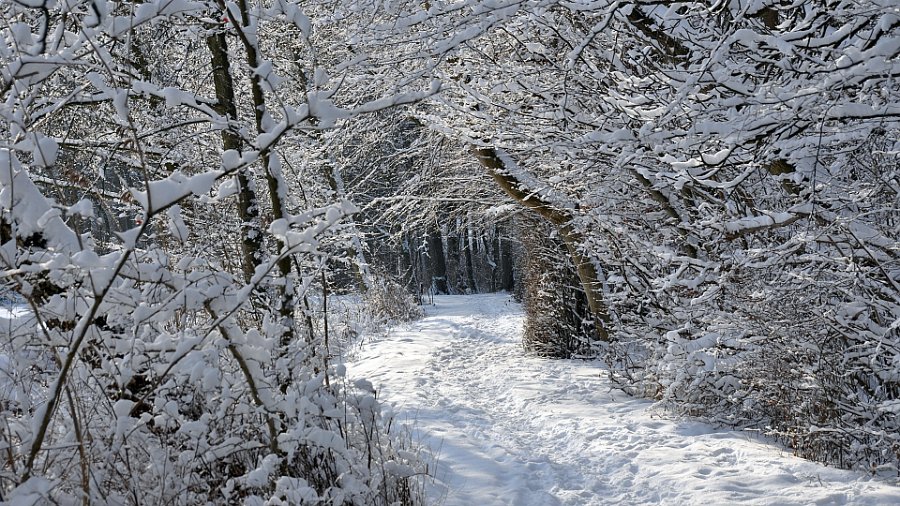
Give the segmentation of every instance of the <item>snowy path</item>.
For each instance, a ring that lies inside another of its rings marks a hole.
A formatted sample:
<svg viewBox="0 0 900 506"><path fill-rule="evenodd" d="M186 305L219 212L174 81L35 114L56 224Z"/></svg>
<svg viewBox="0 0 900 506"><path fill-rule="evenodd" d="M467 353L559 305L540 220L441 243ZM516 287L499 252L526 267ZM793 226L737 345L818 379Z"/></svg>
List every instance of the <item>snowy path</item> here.
<svg viewBox="0 0 900 506"><path fill-rule="evenodd" d="M525 357L520 346L522 319L521 308L504 295L437 297L426 318L366 342L349 367L351 377L365 377L374 383L380 399L393 403L400 418L415 424L415 436L438 456L436 480L430 487L432 503L466 506L515 505L686 504L864 504L879 505L900 504L900 489L853 473L829 468L793 457L787 452L737 432L717 430L701 423L673 421L658 417L649 402L633 399L610 389L597 364L575 361L556 361Z"/></svg>

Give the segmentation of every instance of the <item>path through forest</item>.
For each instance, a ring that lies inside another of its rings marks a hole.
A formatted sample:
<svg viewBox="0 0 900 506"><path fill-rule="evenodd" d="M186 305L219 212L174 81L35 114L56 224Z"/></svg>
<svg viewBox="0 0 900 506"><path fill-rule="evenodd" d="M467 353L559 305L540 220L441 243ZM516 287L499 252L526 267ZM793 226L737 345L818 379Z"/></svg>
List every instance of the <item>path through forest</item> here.
<svg viewBox="0 0 900 506"><path fill-rule="evenodd" d="M400 419L414 425L414 436L437 457L436 477L429 485L430 503L466 506L512 505L689 504L900 504L900 488L851 472L837 470L793 457L790 452L742 433L716 429L701 423L666 419L650 402L634 399L610 388L598 363L526 357L520 347L523 318L521 307L504 294L435 297L435 306L428 307L426 318L367 340L349 365L350 377L370 379L377 390L379 399L393 404Z"/></svg>

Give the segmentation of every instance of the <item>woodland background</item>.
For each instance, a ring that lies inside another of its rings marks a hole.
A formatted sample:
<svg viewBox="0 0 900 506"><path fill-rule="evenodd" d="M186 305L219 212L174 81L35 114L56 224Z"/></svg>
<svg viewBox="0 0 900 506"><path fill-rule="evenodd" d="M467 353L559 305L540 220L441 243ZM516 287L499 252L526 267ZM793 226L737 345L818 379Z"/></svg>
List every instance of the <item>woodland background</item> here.
<svg viewBox="0 0 900 506"><path fill-rule="evenodd" d="M417 303L430 294L515 290L527 309L525 348L552 357L601 357L621 389L659 401L674 412L771 435L809 458L844 467L895 473L900 459L900 11L894 0L733 0L688 2L553 0L343 1L11 0L0 5L0 270L6 298L29 308L0 331L0 501L49 496L64 504L218 503L420 504L425 466L396 432L366 382L347 383L338 355L360 332L418 315Z"/></svg>

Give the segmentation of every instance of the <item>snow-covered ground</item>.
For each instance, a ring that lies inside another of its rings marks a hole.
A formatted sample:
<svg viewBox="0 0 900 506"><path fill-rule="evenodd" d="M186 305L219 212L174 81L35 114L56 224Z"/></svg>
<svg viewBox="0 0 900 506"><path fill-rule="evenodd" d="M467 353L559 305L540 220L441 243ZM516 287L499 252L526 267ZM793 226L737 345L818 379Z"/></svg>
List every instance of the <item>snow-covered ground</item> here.
<svg viewBox="0 0 900 506"><path fill-rule="evenodd" d="M666 419L647 401L634 399L610 388L597 363L538 359L525 356L520 346L523 318L521 308L506 295L438 296L424 319L369 339L347 367L352 378L364 377L372 381L381 400L394 404L398 416L414 425L413 435L437 456L436 479L429 485L430 503L467 506L511 505L694 504L840 505L845 504L885 505L900 504L900 488L852 472L842 471L793 457L788 451L740 432L719 430L701 423Z"/></svg>

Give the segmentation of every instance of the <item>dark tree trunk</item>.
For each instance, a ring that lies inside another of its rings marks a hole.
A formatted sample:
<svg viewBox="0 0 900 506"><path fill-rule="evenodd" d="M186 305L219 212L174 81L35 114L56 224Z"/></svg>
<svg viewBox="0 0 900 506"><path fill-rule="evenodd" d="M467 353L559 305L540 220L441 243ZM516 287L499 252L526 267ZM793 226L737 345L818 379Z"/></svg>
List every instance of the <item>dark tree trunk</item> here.
<svg viewBox="0 0 900 506"><path fill-rule="evenodd" d="M440 294L445 294L449 293L447 279L447 270L442 238L440 230L437 226L433 226L429 232L427 241L429 261L431 269L431 280L435 293Z"/></svg>
<svg viewBox="0 0 900 506"><path fill-rule="evenodd" d="M505 237L505 232L502 228L498 230L498 257L500 273L500 289L506 291L513 292L515 287L514 272L514 266L513 243L508 237Z"/></svg>
<svg viewBox="0 0 900 506"><path fill-rule="evenodd" d="M464 282L461 275L460 247L459 236L450 231L447 235L447 249L446 253L447 259L448 288L451 293L464 293Z"/></svg>
<svg viewBox="0 0 900 506"><path fill-rule="evenodd" d="M490 292L495 292L498 290L500 266L500 227L494 227L491 239L491 246L489 256L491 270L490 287Z"/></svg>
<svg viewBox="0 0 900 506"><path fill-rule="evenodd" d="M474 242L471 229L468 223L467 224L465 234L465 245L464 247L466 267L466 272L469 289L469 293L478 293L478 288L474 272L473 260L474 252Z"/></svg>
<svg viewBox="0 0 900 506"><path fill-rule="evenodd" d="M285 329L281 339L281 346L286 349L294 337L294 314L296 310L296 300L293 286L290 280L292 263L290 254L278 258L276 264L283 283L276 284L277 301L281 323ZM287 190L280 185L280 174L276 173L269 150L265 150L260 153L271 204L272 219L277 220L285 218L283 199ZM255 122L258 134L264 133L264 118L266 111L265 95L260 75L254 72L250 74L251 92ZM242 18L240 22L242 28L236 31L246 50L247 63L250 69L259 68L260 62L255 45L250 41L243 30L250 25L250 15L246 0L238 0ZM277 240L278 253L287 246L281 240Z"/></svg>
<svg viewBox="0 0 900 506"><path fill-rule="evenodd" d="M255 191L246 169L241 169L236 176L239 188L238 192L238 213L240 220L242 264L242 271L245 282L250 282L257 266L263 249L259 218L259 207ZM231 121L237 121L237 110L233 80L231 75L226 37L224 33L217 33L207 37L207 44L211 54L213 78L216 94L218 112ZM221 134L225 150L241 151L243 145L239 135L229 129L224 129Z"/></svg>

